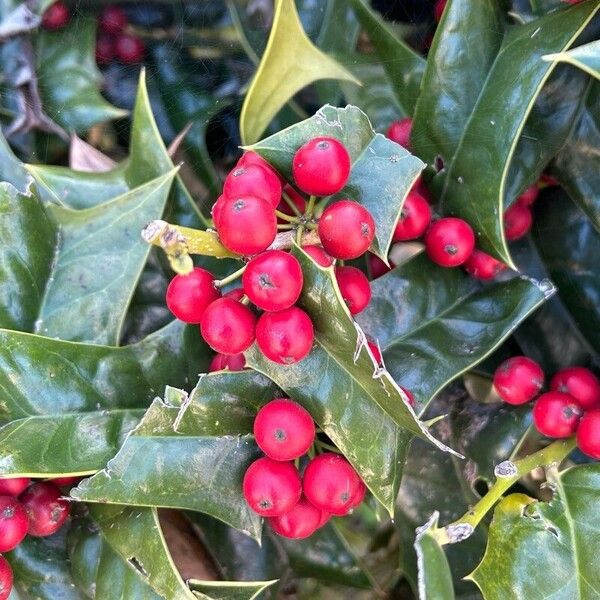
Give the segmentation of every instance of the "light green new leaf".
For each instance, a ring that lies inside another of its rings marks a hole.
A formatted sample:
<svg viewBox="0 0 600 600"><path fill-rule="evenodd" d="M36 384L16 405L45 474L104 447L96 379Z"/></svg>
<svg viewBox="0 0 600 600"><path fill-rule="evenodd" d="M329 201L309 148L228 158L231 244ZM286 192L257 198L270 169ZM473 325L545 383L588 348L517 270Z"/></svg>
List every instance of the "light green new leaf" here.
<svg viewBox="0 0 600 600"><path fill-rule="evenodd" d="M485 556L470 577L480 588L485 598L522 599L549 598L590 600L600 597L600 559L597 549L600 542L600 530L597 526L597 516L600 509L600 464L579 465L560 473L550 474L554 498L550 503L540 502L521 494L513 494L503 499L495 509Z"/></svg>
<svg viewBox="0 0 600 600"><path fill-rule="evenodd" d="M373 215L375 222L375 237L371 250L386 261L394 230L400 214L404 200L425 165L406 150L380 134L374 132L367 116L355 106L335 108L327 104L312 117L254 144L250 148L264 157L291 181L291 164L296 150L307 141L316 136L327 136L339 139L346 147L352 160L352 169L347 185L336 197L350 198L359 202Z"/></svg>
<svg viewBox="0 0 600 600"><path fill-rule="evenodd" d="M245 98L240 117L240 130L243 143L247 144L256 142L278 112L294 94L315 81L325 79L337 79L358 82L351 73L312 44L303 29L293 0L276 0L273 23L268 42L257 71Z"/></svg>
<svg viewBox="0 0 600 600"><path fill-rule="evenodd" d="M37 58L40 90L43 98L44 106L50 116L68 131L84 132L94 125L109 120L125 116L127 111L114 107L105 100L100 93L102 77L96 66L95 53L97 24L95 19L74 17L69 25L57 31L40 31L37 40Z"/></svg>
<svg viewBox="0 0 600 600"><path fill-rule="evenodd" d="M542 57L546 62L558 61L573 65L584 71L596 79L600 79L600 39L578 47L565 52L550 54Z"/></svg>

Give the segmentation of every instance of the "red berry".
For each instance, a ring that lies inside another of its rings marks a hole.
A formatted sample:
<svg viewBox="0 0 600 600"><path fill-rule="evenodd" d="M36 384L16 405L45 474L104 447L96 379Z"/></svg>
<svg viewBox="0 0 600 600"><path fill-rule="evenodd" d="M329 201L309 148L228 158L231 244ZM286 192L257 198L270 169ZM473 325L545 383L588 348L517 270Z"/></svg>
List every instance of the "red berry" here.
<svg viewBox="0 0 600 600"><path fill-rule="evenodd" d="M218 353L212 358L207 372L214 372L224 370L228 370L233 372L242 371L245 367L245 358L242 353L230 355L228 355Z"/></svg>
<svg viewBox="0 0 600 600"><path fill-rule="evenodd" d="M17 497L30 485L31 481L29 478L0 478L0 496L12 496Z"/></svg>
<svg viewBox="0 0 600 600"><path fill-rule="evenodd" d="M413 408L415 405L415 401L414 396L411 391L401 386L400 385L400 389L405 393L408 398L409 403Z"/></svg>
<svg viewBox="0 0 600 600"><path fill-rule="evenodd" d="M315 435L315 425L310 413L299 404L289 399L281 398L272 401L262 407L257 414L254 423L254 435L258 446L265 454L274 460L281 461L288 461L299 457L306 453L313 443Z"/></svg>
<svg viewBox="0 0 600 600"><path fill-rule="evenodd" d="M306 201L293 187L288 184L287 183L283 189L283 193L285 193L302 215L306 210ZM285 200L283 198L279 203L278 210L289 216L297 216Z"/></svg>
<svg viewBox="0 0 600 600"><path fill-rule="evenodd" d="M378 345L374 342L370 340L367 340L367 344L370 349L372 354L374 358L378 364L382 364L382 355Z"/></svg>
<svg viewBox="0 0 600 600"><path fill-rule="evenodd" d="M539 188L537 184L533 184L526 189L517 199L516 202L523 205L528 207L533 205L539 194Z"/></svg>
<svg viewBox="0 0 600 600"><path fill-rule="evenodd" d="M523 356L516 356L506 360L496 369L493 379L493 384L496 391L502 400L513 405L519 405L531 401L541 390L544 383L544 372L538 363L527 357Z"/></svg>
<svg viewBox="0 0 600 600"><path fill-rule="evenodd" d="M254 255L266 250L275 238L277 231L277 222L275 212L271 204L264 200L253 196L249 196L242 198L226 198L219 209L215 225L221 241L224 246L233 252L243 255Z"/></svg>
<svg viewBox="0 0 600 600"><path fill-rule="evenodd" d="M7 560L2 556L0 556L0 600L7 600L11 594L13 583L13 572L11 567Z"/></svg>
<svg viewBox="0 0 600 600"><path fill-rule="evenodd" d="M44 29L53 31L56 30L61 29L67 25L70 20L71 15L68 6L60 0L58 0L47 8L42 17L42 26Z"/></svg>
<svg viewBox="0 0 600 600"><path fill-rule="evenodd" d="M419 176L411 188L411 192L415 192L421 195L425 199L430 202L432 199L431 194L425 183L423 181L422 177Z"/></svg>
<svg viewBox="0 0 600 600"><path fill-rule="evenodd" d="M48 480L53 484L59 487L71 487L77 484L82 478L80 477L58 477L60 478L55 478Z"/></svg>
<svg viewBox="0 0 600 600"><path fill-rule="evenodd" d="M429 204L426 199L417 192L411 191L406 199L401 212L400 217L395 229L393 236L393 241L405 241L417 239L424 234L431 221L431 209Z"/></svg>
<svg viewBox="0 0 600 600"><path fill-rule="evenodd" d="M310 317L302 310L295 305L287 309L271 313L265 313L259 317L256 329L256 339L259 349L269 360L281 364L293 364L305 358L311 350L314 338L314 329Z"/></svg>
<svg viewBox="0 0 600 600"><path fill-rule="evenodd" d="M406 118L392 122L386 133L386 137L407 149L410 149L410 138L412 127L412 119Z"/></svg>
<svg viewBox="0 0 600 600"><path fill-rule="evenodd" d="M301 479L297 469L292 462L275 461L268 457L262 457L252 463L245 473L243 481L243 494L250 508L260 515L268 517L278 516L290 511L297 503L301 497L302 489Z"/></svg>
<svg viewBox="0 0 600 600"><path fill-rule="evenodd" d="M12 496L0 496L0 552L7 552L18 546L25 537L28 531L28 516L21 502Z"/></svg>
<svg viewBox="0 0 600 600"><path fill-rule="evenodd" d="M118 60L125 64L137 64L143 61L146 49L143 41L139 38L129 35L122 34L117 37L115 44L115 54Z"/></svg>
<svg viewBox="0 0 600 600"><path fill-rule="evenodd" d="M223 188L223 195L228 198L241 198L249 195L260 198L268 202L273 208L277 208L281 199L281 183L275 173L270 169L255 164L239 167L239 166L230 172L225 180Z"/></svg>
<svg viewBox="0 0 600 600"><path fill-rule="evenodd" d="M241 301L241 300L245 295L244 291L242 287L236 287L238 288L234 288L223 294L223 297L230 298L237 301Z"/></svg>
<svg viewBox="0 0 600 600"><path fill-rule="evenodd" d="M425 235L425 249L430 259L435 263L444 267L454 267L463 264L472 255L475 245L475 235L470 225L464 220L452 217L440 219L432 223Z"/></svg>
<svg viewBox="0 0 600 600"><path fill-rule="evenodd" d="M215 228L218 228L218 226L223 207L227 199L221 194L217 199L213 205L211 209L211 213L213 221Z"/></svg>
<svg viewBox="0 0 600 600"><path fill-rule="evenodd" d="M328 255L322 247L317 245L307 245L301 247L316 263L322 267L328 267L332 265L334 261L332 257Z"/></svg>
<svg viewBox="0 0 600 600"><path fill-rule="evenodd" d="M370 252L367 256L369 267L369 271L373 280L380 277L391 271L394 266L394 262L390 261L390 266L386 265L384 261L377 256L371 253Z"/></svg>
<svg viewBox="0 0 600 600"><path fill-rule="evenodd" d="M362 271L357 268L350 266L341 266L335 268L335 274L340 293L348 307L351 314L354 315L359 313L366 308L370 301L371 297L371 289L369 281Z"/></svg>
<svg viewBox="0 0 600 600"><path fill-rule="evenodd" d="M102 32L109 34L117 34L122 32L128 24L128 20L126 15L122 8L117 6L107 6L103 9L99 19L99 27Z"/></svg>
<svg viewBox="0 0 600 600"><path fill-rule="evenodd" d="M203 315L200 325L202 336L209 346L219 353L230 355L238 354L246 350L254 341L256 318L253 312L246 306L230 298L220 298L208 306Z"/></svg>
<svg viewBox="0 0 600 600"><path fill-rule="evenodd" d="M532 225L533 219L532 213L529 207L516 201L510 208L505 211L503 219L504 223L504 231L506 239L510 241L518 240L527 234L530 230Z"/></svg>
<svg viewBox="0 0 600 600"><path fill-rule="evenodd" d="M99 65L104 65L109 63L115 58L115 52L114 41L112 37L107 35L99 35L97 39L95 52L96 62Z"/></svg>
<svg viewBox="0 0 600 600"><path fill-rule="evenodd" d="M310 536L319 528L323 512L311 504L306 498L302 497L296 505L288 512L280 516L270 518L269 522L273 530L280 536L293 539L302 539Z"/></svg>
<svg viewBox="0 0 600 600"><path fill-rule="evenodd" d="M197 267L188 275L176 275L169 283L166 294L166 302L169 309L179 320L195 324L200 323L202 316L209 305L220 297L220 292L214 286L214 276L206 270Z"/></svg>
<svg viewBox="0 0 600 600"><path fill-rule="evenodd" d="M501 272L506 269L506 265L484 252L477 249L476 248L464 264L465 269L472 277L482 280L487 280L492 279Z"/></svg>
<svg viewBox="0 0 600 600"><path fill-rule="evenodd" d="M365 497L367 490L366 486L361 479L360 482L359 487L354 497L353 496L352 504L351 508L355 508L359 506L363 501Z"/></svg>
<svg viewBox="0 0 600 600"><path fill-rule="evenodd" d="M252 151L246 151L238 161L236 167L246 167L252 165L256 165L264 168L269 170L276 175L282 186L285 184L285 179L277 172L275 168L257 153Z"/></svg>
<svg viewBox="0 0 600 600"><path fill-rule="evenodd" d="M317 530L318 529L322 527L330 520L332 515L329 513L325 511L321 511L321 514L319 522L317 526Z"/></svg>
<svg viewBox="0 0 600 600"><path fill-rule="evenodd" d="M303 283L303 275L299 261L292 254L279 250L269 250L252 259L247 265L242 278L244 290L250 301L263 310L272 311L282 310L295 304L301 292Z"/></svg>
<svg viewBox="0 0 600 600"><path fill-rule="evenodd" d="M324 453L311 460L304 473L303 484L304 493L309 501L318 508L334 515L345 515L353 507L353 501L360 489L361 481L355 470L343 456L333 453Z"/></svg>
<svg viewBox="0 0 600 600"><path fill-rule="evenodd" d="M589 457L600 460L600 409L594 409L586 412L581 419L577 431L577 444L580 450Z"/></svg>
<svg viewBox="0 0 600 600"><path fill-rule="evenodd" d="M564 438L573 435L577 429L583 411L575 399L569 395L559 392L552 391L543 394L536 400L532 414L534 424L538 431L547 437L556 438Z"/></svg>
<svg viewBox="0 0 600 600"><path fill-rule="evenodd" d="M349 176L351 167L351 161L347 150L343 144L334 138L326 137L318 137L310 140L300 147L293 157L292 166L292 172L294 180L299 188L307 194L318 196L326 196L337 193L345 186Z"/></svg>
<svg viewBox="0 0 600 600"><path fill-rule="evenodd" d="M49 536L58 531L68 517L70 509L69 503L65 500L61 499L61 492L56 486L51 483L45 482L37 482L32 485L21 495L20 499L29 519L29 525L28 534L35 537L44 537Z"/></svg>
<svg viewBox="0 0 600 600"><path fill-rule="evenodd" d="M550 390L566 393L575 398L581 407L585 410L600 408L600 381L591 371L583 367L571 367L560 371L555 374L550 383Z"/></svg>
<svg viewBox="0 0 600 600"><path fill-rule="evenodd" d="M442 17L447 1L448 0L437 0L434 6L434 18L437 23L439 23Z"/></svg>
<svg viewBox="0 0 600 600"><path fill-rule="evenodd" d="M318 231L321 242L326 252L332 256L344 260L356 258L365 253L373 241L375 233L375 224L372 216L367 209L358 203L350 200L340 200L328 206L324 211L318 225Z"/></svg>

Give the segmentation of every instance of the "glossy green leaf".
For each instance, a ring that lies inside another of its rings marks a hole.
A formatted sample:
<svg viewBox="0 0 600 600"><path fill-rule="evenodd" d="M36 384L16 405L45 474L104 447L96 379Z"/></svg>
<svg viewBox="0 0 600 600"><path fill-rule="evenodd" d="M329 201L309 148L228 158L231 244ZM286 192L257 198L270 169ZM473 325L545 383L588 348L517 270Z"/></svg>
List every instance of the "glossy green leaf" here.
<svg viewBox="0 0 600 600"><path fill-rule="evenodd" d="M583 3L545 16L533 22L511 27L507 32L498 50L499 34L495 33L490 41L481 52L473 52L471 48L458 56L471 56L484 67L485 78L479 91L466 97L472 98L470 107L456 124L454 138L447 138L446 127L438 129L430 124L429 116L438 111L438 118L446 118L446 110L440 110L439 94L423 96L416 113L413 139L417 154L424 150L428 162L443 162L444 166L436 178L443 212L464 218L473 226L482 249L511 266L512 260L504 238L502 217L507 175L518 140L538 94L557 63L540 60L543 55L568 48L574 41L600 7L594 3ZM436 59L446 52L450 55L449 41L444 43L443 37L435 41L430 70L443 73L454 73L452 68L441 69ZM469 10L469 2L452 2L441 25L447 25L447 19L458 19ZM465 74L459 85L465 90L465 80L473 77L459 60L452 65ZM422 136L422 131L431 129L430 140L445 139L445 144L433 143ZM513 75L515 70L520 73L517 89ZM429 91L429 80L427 72L423 83ZM473 177L473 173L487 173L486 177ZM495 32L502 31L496 26L491 28Z"/></svg>
<svg viewBox="0 0 600 600"><path fill-rule="evenodd" d="M294 94L314 81L325 79L335 79L356 81L351 73L312 44L303 29L293 0L277 0L269 40L254 78L245 98L240 117L240 130L243 143L247 144L255 142L259 139L271 120Z"/></svg>
<svg viewBox="0 0 600 600"><path fill-rule="evenodd" d="M600 541L600 531L595 525L600 504L600 497L597 491L600 485L600 466L595 464L578 466L550 476L555 496L550 503L540 502L521 494L513 494L503 499L496 508L490 529L488 545L484 558L471 576L486 598L570 598L591 599L600 596L600 566L597 548Z"/></svg>
<svg viewBox="0 0 600 600"><path fill-rule="evenodd" d="M600 41L598 40L579 46L568 51L544 56L543 60L550 62L555 60L569 64L577 67L593 77L600 80Z"/></svg>
<svg viewBox="0 0 600 600"><path fill-rule="evenodd" d="M404 113L410 116L413 112L419 93L425 67L425 60L407 45L403 40L393 33L382 18L371 8L366 0L351 0L351 4L361 24L367 33L391 82L393 91Z"/></svg>
<svg viewBox="0 0 600 600"><path fill-rule="evenodd" d="M1 132L0 133L0 182L6 182L10 183L20 191L25 192L28 184L31 180L30 176L27 172L20 160L17 159Z"/></svg>
<svg viewBox="0 0 600 600"><path fill-rule="evenodd" d="M439 515L436 511L426 524L417 529L415 545L418 561L418 591L420 600L454 600L455 596L451 572L443 548L431 533L437 526Z"/></svg>
<svg viewBox="0 0 600 600"><path fill-rule="evenodd" d="M556 157L552 170L554 174L571 197L588 216L595 228L600 232L600 198L598 194L600 187L600 158L596 150L600 145L600 83L591 79L587 88L581 95L583 105L581 109L579 122L575 124L563 147Z"/></svg>
<svg viewBox="0 0 600 600"><path fill-rule="evenodd" d="M192 579L187 582L196 597L202 600L254 600L260 597L263 592L275 583L275 581L253 582L219 582L201 581Z"/></svg>
<svg viewBox="0 0 600 600"><path fill-rule="evenodd" d="M420 253L372 283L373 296L369 306L357 319L367 335L377 339L382 349L387 368L398 383L412 392L420 412L443 387L492 353L516 328L526 317L543 304L554 289L549 282L535 282L523 277L482 287L473 279L459 270L440 267L432 263L424 253Z"/></svg>
<svg viewBox="0 0 600 600"><path fill-rule="evenodd" d="M294 365L281 365L270 361L253 345L246 354L248 365L263 373L278 384L289 396L307 408L315 420L354 466L377 499L391 512L400 481L400 474L406 443L413 435L436 443L440 449L449 450L432 437L416 416L387 370L377 369L370 352L366 350L364 334L350 316L337 287L333 270L320 268L300 249L294 247L293 252L301 263L304 275L304 285L299 304L310 316L315 328L315 343L309 356Z"/></svg>
<svg viewBox="0 0 600 600"><path fill-rule="evenodd" d="M242 478L247 467L257 456L257 449L249 433L258 408L276 395L276 388L262 376L250 370L237 373L225 372L204 375L189 398L182 392L178 395L172 393L164 400L156 399L141 422L106 469L80 485L71 495L77 499L94 502L182 508L203 512L260 539L260 519L248 507L241 493Z"/></svg>
<svg viewBox="0 0 600 600"><path fill-rule="evenodd" d="M352 161L352 170L347 186L336 196L354 199L367 208L374 217L376 225L375 237L371 250L386 261L392 237L405 198L425 165L403 148L379 134L375 134L366 115L357 107L336 108L326 105L312 117L263 140L249 147L263 156L291 181L291 167L294 154L301 145L315 136L329 136L338 139L345 144Z"/></svg>
<svg viewBox="0 0 600 600"><path fill-rule="evenodd" d="M126 112L109 104L100 93L102 78L96 66L95 53L96 31L97 24L95 19L82 17L73 19L68 26L58 31L41 31L37 39L37 57L40 89L43 97L44 107L50 117L69 131L85 132L94 125L108 120L126 116Z"/></svg>

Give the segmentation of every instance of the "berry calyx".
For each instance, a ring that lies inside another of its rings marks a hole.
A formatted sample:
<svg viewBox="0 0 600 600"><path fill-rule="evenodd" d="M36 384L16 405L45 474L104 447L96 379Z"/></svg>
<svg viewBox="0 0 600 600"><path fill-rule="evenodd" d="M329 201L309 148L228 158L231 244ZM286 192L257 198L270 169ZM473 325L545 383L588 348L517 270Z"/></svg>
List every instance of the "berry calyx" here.
<svg viewBox="0 0 600 600"><path fill-rule="evenodd" d="M540 392L544 384L544 372L538 363L528 357L522 356L515 356L504 361L496 370L493 377L493 384L496 391L502 400L513 405L519 405L530 401Z"/></svg>
<svg viewBox="0 0 600 600"><path fill-rule="evenodd" d="M257 445L268 457L278 461L288 461L299 457L306 453L313 443L315 435L315 425L310 413L299 404L289 399L281 398L272 401L262 407L258 412L254 422L253 430Z"/></svg>
<svg viewBox="0 0 600 600"><path fill-rule="evenodd" d="M139 38L129 35L122 34L117 37L115 44L115 54L117 59L124 64L137 64L142 62L144 58L146 50L144 42Z"/></svg>
<svg viewBox="0 0 600 600"><path fill-rule="evenodd" d="M476 279L485 280L490 280L506 269L506 265L481 250L475 249L471 255L464 264L465 271Z"/></svg>
<svg viewBox="0 0 600 600"><path fill-rule="evenodd" d="M327 253L336 258L344 260L356 258L365 253L373 241L375 234L375 224L372 216L367 209L358 203L350 200L340 200L328 206L324 211L318 224L318 232L323 247Z"/></svg>
<svg viewBox="0 0 600 600"><path fill-rule="evenodd" d="M534 184L525 189L525 191L517 198L516 202L524 206L530 207L536 200L539 194L539 188L537 184Z"/></svg>
<svg viewBox="0 0 600 600"><path fill-rule="evenodd" d="M561 370L552 377L550 384L550 389L568 394L577 400L582 409L586 410L600 408L600 381L593 372L583 367L572 367Z"/></svg>
<svg viewBox="0 0 600 600"><path fill-rule="evenodd" d="M332 257L328 255L322 247L317 245L307 245L301 247L316 263L322 267L328 267L332 265L334 261Z"/></svg>
<svg viewBox="0 0 600 600"><path fill-rule="evenodd" d="M368 306L371 298L371 289L369 281L362 271L357 268L350 266L343 266L335 268L335 274L340 293L352 315L358 314Z"/></svg>
<svg viewBox="0 0 600 600"><path fill-rule="evenodd" d="M448 0L437 0L434 6L434 18L437 23L439 23L442 17L447 1Z"/></svg>
<svg viewBox="0 0 600 600"><path fill-rule="evenodd" d="M475 245L475 235L470 225L464 220L453 217L446 217L432 223L425 235L425 248L428 256L435 263L444 267L456 267L466 262L473 252Z"/></svg>
<svg viewBox="0 0 600 600"><path fill-rule="evenodd" d="M412 127L412 119L408 118L404 118L393 122L389 127L386 133L386 137L407 149L410 149L410 138Z"/></svg>
<svg viewBox="0 0 600 600"><path fill-rule="evenodd" d="M242 371L245 367L245 358L242 353L229 355L218 353L212 358L207 372L214 372L224 370L228 370L233 372Z"/></svg>
<svg viewBox="0 0 600 600"><path fill-rule="evenodd" d="M13 572L11 567L7 560L2 556L0 556L0 600L7 600L11 593L13 585Z"/></svg>
<svg viewBox="0 0 600 600"><path fill-rule="evenodd" d="M305 470L303 480L303 487L306 498L315 506L320 509L337 516L345 515L352 508L354 500L360 489L361 481L355 470L343 456L333 453L323 453L310 461Z"/></svg>
<svg viewBox="0 0 600 600"><path fill-rule="evenodd" d="M28 531L28 517L25 509L19 501L15 497L9 496L0 496L0 552L7 552L15 548L25 537Z"/></svg>
<svg viewBox="0 0 600 600"><path fill-rule="evenodd" d="M243 484L243 495L251 509L262 516L273 517L289 512L298 502L302 493L301 479L297 469L292 462L275 461L268 457L262 457L251 464L244 475Z"/></svg>
<svg viewBox="0 0 600 600"><path fill-rule="evenodd" d="M111 36L105 34L103 35L99 35L97 39L95 52L96 62L99 65L105 65L111 62L115 56L115 50L114 41Z"/></svg>
<svg viewBox="0 0 600 600"><path fill-rule="evenodd" d="M259 317L256 328L256 338L257 344L262 353L271 361L281 364L293 364L302 360L310 353L314 338L314 329L310 317L302 310L295 305L287 309L271 313L265 313Z"/></svg>
<svg viewBox="0 0 600 600"><path fill-rule="evenodd" d="M263 199L252 196L248 196L241 198L225 198L218 209L217 214L213 213L216 228L222 244L231 251L243 255L254 255L266 250L275 238L277 231L277 221L273 206Z"/></svg>
<svg viewBox="0 0 600 600"><path fill-rule="evenodd" d="M397 224L393 236L393 241L406 241L418 239L424 234L431 221L431 209L427 200L417 192L411 190L405 201Z"/></svg>
<svg viewBox="0 0 600 600"><path fill-rule="evenodd" d="M268 250L254 258L248 263L242 277L243 288L250 301L260 308L271 312L285 309L295 304L301 292L303 283L303 275L299 261L292 254L279 250Z"/></svg>
<svg viewBox="0 0 600 600"><path fill-rule="evenodd" d="M169 283L166 294L166 305L176 318L187 323L196 324L200 322L207 307L221 296L220 291L214 287L214 276L206 270L196 267L192 272L186 275L176 275Z"/></svg>
<svg viewBox="0 0 600 600"><path fill-rule="evenodd" d="M254 313L246 306L230 298L220 298L208 306L203 314L200 326L203 338L212 349L220 353L230 355L238 354L246 350L254 340L256 319Z"/></svg>
<svg viewBox="0 0 600 600"><path fill-rule="evenodd" d="M48 482L37 482L32 485L21 495L20 500L26 512L29 519L29 525L28 534L35 537L45 537L53 534L60 529L69 515L70 507L69 503L61 498L62 493L56 486Z"/></svg>
<svg viewBox="0 0 600 600"><path fill-rule="evenodd" d="M112 5L114 6L107 6L103 9L98 21L99 29L106 34L118 34L122 32L128 24L128 19L125 12L121 7Z"/></svg>
<svg viewBox="0 0 600 600"><path fill-rule="evenodd" d="M506 239L510 241L514 241L519 239L526 235L530 230L533 222L533 216L529 207L521 203L517 202L505 211L503 219L504 225L504 231Z"/></svg>
<svg viewBox="0 0 600 600"><path fill-rule="evenodd" d="M579 423L576 436L578 448L586 455L600 461L600 409L586 411Z"/></svg>
<svg viewBox="0 0 600 600"><path fill-rule="evenodd" d="M534 425L541 434L551 438L565 438L574 434L577 429L580 419L583 413L582 409L574 398L567 394L560 392L551 391L543 394L536 400L532 413Z"/></svg>
<svg viewBox="0 0 600 600"><path fill-rule="evenodd" d="M269 522L274 532L283 537L294 539L301 539L306 538L313 534L319 527L322 519L322 511L311 504L306 498L302 497L294 507L288 512L280 516L270 518Z"/></svg>
<svg viewBox="0 0 600 600"><path fill-rule="evenodd" d="M225 180L223 188L223 195L228 198L239 198L251 195L262 199L269 203L274 209L280 204L282 189L280 181L276 174L272 170L256 164L249 164L244 166L238 166L231 171Z"/></svg>
<svg viewBox="0 0 600 600"><path fill-rule="evenodd" d="M64 28L69 22L71 17L69 8L63 1L58 0L47 8L42 17L42 27L47 30L54 31Z"/></svg>
<svg viewBox="0 0 600 600"><path fill-rule="evenodd" d="M17 497L30 485L31 481L29 478L0 478L0 496L10 496Z"/></svg>
<svg viewBox="0 0 600 600"><path fill-rule="evenodd" d="M326 196L337 193L345 186L349 176L351 167L351 161L347 150L343 144L335 138L325 137L318 137L310 140L298 149L293 158L292 165L292 175L298 187L307 194L318 196Z"/></svg>

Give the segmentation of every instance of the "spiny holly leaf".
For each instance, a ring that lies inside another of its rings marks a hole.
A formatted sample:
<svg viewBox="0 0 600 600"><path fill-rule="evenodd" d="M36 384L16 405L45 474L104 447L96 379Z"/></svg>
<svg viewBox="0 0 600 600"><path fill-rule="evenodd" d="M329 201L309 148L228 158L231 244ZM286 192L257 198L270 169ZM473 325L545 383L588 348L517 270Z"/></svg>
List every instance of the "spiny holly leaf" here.
<svg viewBox="0 0 600 600"><path fill-rule="evenodd" d="M485 556L471 576L486 598L533 598L537 597L574 598L594 598L600 596L600 563L597 548L600 543L600 530L595 526L600 505L600 497L597 491L600 486L600 465L594 464L575 467L551 476L555 498L550 503L540 502L521 494L513 494L502 500L495 510Z"/></svg>
<svg viewBox="0 0 600 600"><path fill-rule="evenodd" d="M259 539L261 526L260 518L248 508L241 492L242 478L248 466L259 454L250 434L253 420L259 407L274 397L277 388L262 376L251 371L243 371L238 373L226 372L204 375L190 397L170 392L165 401L155 400L138 427L127 439L119 452L104 470L72 491L72 496L79 500L94 502L182 508L204 512Z"/></svg>
<svg viewBox="0 0 600 600"><path fill-rule="evenodd" d="M595 228L600 232L600 200L597 192L600 187L600 158L594 149L600 147L600 83L594 80L590 80L585 91L581 93L581 105L579 122L574 126L560 153L556 157L552 171L573 200L588 216Z"/></svg>
<svg viewBox="0 0 600 600"><path fill-rule="evenodd" d="M579 68L597 79L600 79L600 39L575 48L568 51L544 56L543 60L548 61L552 61L556 60L570 64Z"/></svg>
<svg viewBox="0 0 600 600"><path fill-rule="evenodd" d="M315 328L315 343L311 352L304 360L292 365L280 365L265 358L254 344L246 354L248 365L266 375L309 411L314 419L354 466L377 499L391 512L400 481L400 473L406 444L413 435L429 440L444 450L450 450L432 438L423 424L419 421L402 393L387 371L376 369L374 360L367 349L364 336L351 317L338 289L333 270L321 268L301 250L295 247L292 252L300 261L304 276L304 287L298 303L310 316Z"/></svg>
<svg viewBox="0 0 600 600"><path fill-rule="evenodd" d="M371 284L373 295L370 305L359 317L359 322L367 334L378 340L382 349L387 368L398 383L412 392L420 412L444 386L485 358L507 338L525 318L541 305L554 290L548 281L540 283L518 277L509 281L482 287L473 279L458 269L447 269L434 264L421 252Z"/></svg>
<svg viewBox="0 0 600 600"><path fill-rule="evenodd" d="M365 0L351 0L351 4L361 24L369 35L370 41L374 46L390 81L398 102L402 108L402 112L409 116L413 113L419 93L425 67L425 60L407 45L404 41L391 31L383 19L377 15ZM363 80L363 85L368 88L367 83Z"/></svg>
<svg viewBox="0 0 600 600"><path fill-rule="evenodd" d="M254 143L265 130L271 120L294 94L314 81L325 79L336 79L354 81L358 84L351 73L312 44L303 29L293 0L276 0L273 22L268 42L257 71L244 100L240 117L240 132L244 144Z"/></svg>
<svg viewBox="0 0 600 600"><path fill-rule="evenodd" d="M346 186L337 196L350 198L357 201L370 211L375 220L376 228L372 251L386 261L394 230L405 198L424 166L422 162L400 146L381 135L374 132L367 116L358 108L351 106L342 109L326 105L312 117L263 140L250 147L272 163L288 180L292 182L291 169L293 156L299 147L312 138L319 136L328 136L340 140L347 148L353 164L349 180Z"/></svg>
<svg viewBox="0 0 600 600"><path fill-rule="evenodd" d="M416 151L431 164L442 162L444 166L436 178L443 212L464 218L473 226L482 249L511 266L512 260L504 237L502 217L507 175L518 140L534 102L543 85L557 63L540 60L543 55L569 48L600 7L594 3L584 3L549 14L535 21L509 28L499 48L499 33L486 34L487 29L500 33L499 14L495 4L486 1L488 19L481 19L471 34L480 31L486 41L477 53L469 46L455 48L457 38L467 44L468 36L455 36L451 21L461 30L468 25L461 20L469 13L480 16L480 2L476 5L469 0L455 0L449 4L433 45L423 83L427 93L421 96L416 110L413 143ZM454 124L452 138L446 135L449 126L436 127L441 118L447 119L446 96L429 92L447 84L459 93L451 97L469 109L454 113L462 116ZM463 56L471 56L480 66L474 71L463 64ZM515 94L513 75L516 69L520 74L519 94ZM444 56L457 57L447 68L439 67L445 64ZM480 88L473 94L473 83L480 81ZM486 177L473 177L473 173L486 173ZM456 71L465 74L462 78L455 77Z"/></svg>
<svg viewBox="0 0 600 600"><path fill-rule="evenodd" d="M94 473L103 467L120 446L126 433L134 426L141 413L167 382L177 386L189 385L208 358L201 356L202 346L197 331L176 322L135 345L118 348L67 342L11 331L0 330L0 420L11 421L0 429L0 469L3 474L41 476Z"/></svg>
<svg viewBox="0 0 600 600"><path fill-rule="evenodd" d="M69 131L85 132L94 125L109 120L125 116L126 112L109 104L102 96L99 91L102 81L102 77L96 66L95 54L96 32L97 24L94 18L74 17L69 25L57 31L41 31L37 38L37 54L39 81L45 108L53 119Z"/></svg>

